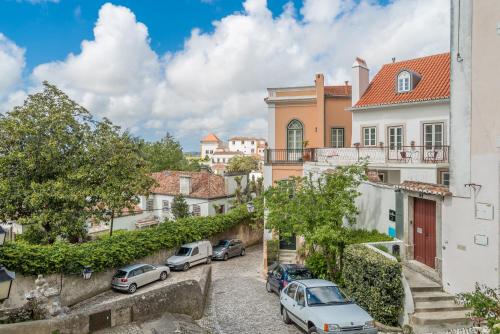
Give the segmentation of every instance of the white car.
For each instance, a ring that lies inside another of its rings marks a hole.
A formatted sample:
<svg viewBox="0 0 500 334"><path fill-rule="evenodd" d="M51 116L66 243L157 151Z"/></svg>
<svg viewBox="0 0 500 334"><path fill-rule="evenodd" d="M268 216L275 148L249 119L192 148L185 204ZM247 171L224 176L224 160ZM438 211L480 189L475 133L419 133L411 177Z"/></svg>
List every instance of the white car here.
<svg viewBox="0 0 500 334"><path fill-rule="evenodd" d="M204 263L209 264L212 258L213 252L211 243L207 240L203 240L183 245L178 249L174 256L169 257L166 262L166 265L172 270L182 270L187 271L191 267L200 264Z"/></svg>
<svg viewBox="0 0 500 334"><path fill-rule="evenodd" d="M336 284L325 280L315 279L292 281L286 288L282 290L280 295L281 313L283 321L287 324L293 322L310 334L321 333L338 333L343 332L365 334L375 334L378 332L373 319L368 313L359 306L345 297Z"/></svg>

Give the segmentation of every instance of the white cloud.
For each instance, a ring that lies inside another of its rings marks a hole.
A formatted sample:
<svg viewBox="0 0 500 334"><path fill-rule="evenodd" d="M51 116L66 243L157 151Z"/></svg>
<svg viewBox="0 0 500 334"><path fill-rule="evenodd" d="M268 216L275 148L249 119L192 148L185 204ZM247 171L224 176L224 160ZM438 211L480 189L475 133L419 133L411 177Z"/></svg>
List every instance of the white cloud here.
<svg viewBox="0 0 500 334"><path fill-rule="evenodd" d="M1 33L0 34L0 112L4 112L10 110L13 106L21 104L26 94L21 90L22 80L22 75L25 65L25 50L14 43Z"/></svg>
<svg viewBox="0 0 500 334"><path fill-rule="evenodd" d="M16 0L19 2L27 2L33 4L51 3L58 3L61 1L59 0Z"/></svg>
<svg viewBox="0 0 500 334"><path fill-rule="evenodd" d="M266 132L266 106L263 101L266 87L312 84L315 72L324 72L330 85L350 80L350 66L356 56L364 56L373 72L393 57L400 59L410 58L449 50L449 2L429 0L394 0L384 7L371 0L306 0L300 9L288 3L281 14L273 17L264 0L246 0L243 5L243 11L229 15L214 23L214 31L206 33L194 28L181 50L159 56L151 49L146 26L137 21L133 13L124 7L107 4L102 7L94 31L94 39L82 42L81 53L68 55L66 60L39 65L32 74L35 83L45 79L55 83L96 114L105 116L143 136L169 131L180 138L188 149L196 148L200 137L206 132L215 132L222 137L241 134L264 136Z"/></svg>

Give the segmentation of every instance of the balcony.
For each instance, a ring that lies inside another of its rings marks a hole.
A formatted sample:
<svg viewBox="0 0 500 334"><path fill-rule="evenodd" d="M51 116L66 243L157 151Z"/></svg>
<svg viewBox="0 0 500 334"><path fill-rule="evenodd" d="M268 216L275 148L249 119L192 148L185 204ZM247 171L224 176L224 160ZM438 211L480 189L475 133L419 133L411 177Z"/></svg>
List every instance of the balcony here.
<svg viewBox="0 0 500 334"><path fill-rule="evenodd" d="M317 148L295 149L267 149L265 152L265 165L280 164L302 164L309 161L314 162L326 163L334 165L345 164L351 164L366 159L368 163L375 164L444 164L448 163L449 153L449 146L433 146L428 145L422 146L364 147L338 148Z"/></svg>

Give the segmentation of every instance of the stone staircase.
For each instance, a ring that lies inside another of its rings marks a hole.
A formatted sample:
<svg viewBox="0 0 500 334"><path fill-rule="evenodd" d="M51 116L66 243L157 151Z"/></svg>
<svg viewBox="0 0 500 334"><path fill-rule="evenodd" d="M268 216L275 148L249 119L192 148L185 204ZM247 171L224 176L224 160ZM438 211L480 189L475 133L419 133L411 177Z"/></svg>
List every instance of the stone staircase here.
<svg viewBox="0 0 500 334"><path fill-rule="evenodd" d="M279 252L279 262L285 264L293 264L297 263L297 254L296 250L290 250L280 249Z"/></svg>
<svg viewBox="0 0 500 334"><path fill-rule="evenodd" d="M454 302L454 296L443 291L442 285L438 283L431 277L427 277L420 273L405 265L403 272L409 284L414 303L414 313L410 319L411 325L415 333L425 333L444 332L451 329L471 327L470 321L465 314L469 311Z"/></svg>

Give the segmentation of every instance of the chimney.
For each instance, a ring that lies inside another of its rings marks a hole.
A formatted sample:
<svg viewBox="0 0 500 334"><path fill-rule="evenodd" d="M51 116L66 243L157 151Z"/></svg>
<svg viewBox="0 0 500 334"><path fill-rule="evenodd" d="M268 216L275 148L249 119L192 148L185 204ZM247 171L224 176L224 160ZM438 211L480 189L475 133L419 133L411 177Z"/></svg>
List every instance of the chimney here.
<svg viewBox="0 0 500 334"><path fill-rule="evenodd" d="M352 66L352 107L356 104L365 92L369 84L369 70L365 61L358 57L355 61Z"/></svg>
<svg viewBox="0 0 500 334"><path fill-rule="evenodd" d="M179 184L180 188L179 190L181 195L188 196L192 191L192 187L191 176L187 175L180 175L179 178Z"/></svg>

